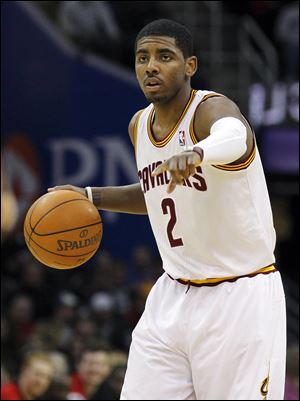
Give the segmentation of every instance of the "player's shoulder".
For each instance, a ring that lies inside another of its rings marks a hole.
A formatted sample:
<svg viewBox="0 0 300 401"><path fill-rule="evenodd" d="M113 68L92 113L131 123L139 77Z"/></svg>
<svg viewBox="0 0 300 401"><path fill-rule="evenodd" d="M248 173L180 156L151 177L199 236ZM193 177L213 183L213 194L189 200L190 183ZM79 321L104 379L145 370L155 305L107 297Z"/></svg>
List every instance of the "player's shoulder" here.
<svg viewBox="0 0 300 401"><path fill-rule="evenodd" d="M220 93L215 92L211 92L204 95L202 98L196 111L198 114L203 113L216 114L229 113L240 114L240 110L237 104L231 99L224 95Z"/></svg>
<svg viewBox="0 0 300 401"><path fill-rule="evenodd" d="M203 96L195 112L194 121L194 126L195 132L199 132L199 140L205 138L209 134L212 124L219 119L230 116L242 120L242 115L238 106L234 101L222 94L216 92L212 92Z"/></svg>
<svg viewBox="0 0 300 401"><path fill-rule="evenodd" d="M130 121L128 126L128 130L129 136L133 145L135 144L135 139L134 137L135 133L135 129L138 119L143 111L145 109L140 109L133 115Z"/></svg>

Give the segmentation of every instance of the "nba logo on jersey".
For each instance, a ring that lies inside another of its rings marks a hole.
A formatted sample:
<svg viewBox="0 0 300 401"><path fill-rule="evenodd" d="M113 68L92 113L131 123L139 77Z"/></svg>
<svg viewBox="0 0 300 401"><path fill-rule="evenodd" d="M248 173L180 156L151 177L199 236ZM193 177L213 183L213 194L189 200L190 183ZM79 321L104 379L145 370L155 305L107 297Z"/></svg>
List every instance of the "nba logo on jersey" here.
<svg viewBox="0 0 300 401"><path fill-rule="evenodd" d="M184 130L180 130L179 133L179 145L181 146L185 146L185 132Z"/></svg>

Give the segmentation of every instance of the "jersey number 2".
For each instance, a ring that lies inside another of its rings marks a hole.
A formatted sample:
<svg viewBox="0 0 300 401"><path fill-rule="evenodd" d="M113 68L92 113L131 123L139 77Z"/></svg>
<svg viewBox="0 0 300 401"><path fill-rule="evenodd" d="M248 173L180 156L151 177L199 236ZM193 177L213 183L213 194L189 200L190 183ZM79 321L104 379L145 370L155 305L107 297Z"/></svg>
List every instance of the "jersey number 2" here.
<svg viewBox="0 0 300 401"><path fill-rule="evenodd" d="M175 206L173 199L169 198L165 198L164 200L163 198L161 205L164 216L166 214L170 214L170 219L167 226L167 233L168 237L171 247L174 247L183 246L183 242L181 238L177 238L175 239L172 232L177 221Z"/></svg>

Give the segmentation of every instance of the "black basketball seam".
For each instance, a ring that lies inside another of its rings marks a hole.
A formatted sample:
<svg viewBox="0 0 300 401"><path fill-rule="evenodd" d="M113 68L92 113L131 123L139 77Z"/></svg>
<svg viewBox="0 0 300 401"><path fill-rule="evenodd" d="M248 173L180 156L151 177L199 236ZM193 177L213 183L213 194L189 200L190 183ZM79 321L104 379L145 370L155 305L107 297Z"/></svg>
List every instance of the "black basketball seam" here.
<svg viewBox="0 0 300 401"><path fill-rule="evenodd" d="M44 234L37 233L36 231L32 231L38 236L47 236L51 235L58 234L66 232L73 231L79 229L81 229L87 227L91 227L100 224L102 224L102 220L99 221L99 222L83 226L81 226L74 228L69 229L61 231L55 232Z"/></svg>
<svg viewBox="0 0 300 401"><path fill-rule="evenodd" d="M71 266L67 264L65 264L61 262L55 261L54 259L53 263L57 263L56 264L68 267L70 269L80 266L80 265ZM55 267L56 269L60 269L61 268ZM88 262L86 261L81 264ZM45 265L48 266L49 268L49 265Z"/></svg>
<svg viewBox="0 0 300 401"><path fill-rule="evenodd" d="M25 241L28 247L33 254L40 263L44 263L41 259L41 258L38 254L33 248L29 246L28 239L27 241L25 235L24 238L25 236ZM26 234L28 234L27 231Z"/></svg>
<svg viewBox="0 0 300 401"><path fill-rule="evenodd" d="M32 226L31 219L34 211L37 206L39 203L41 199L40 197L36 202L35 205L32 210L28 220L31 231L30 235L29 236L29 246L30 244L32 233L34 232L34 228L37 226L33 227ZM45 196L44 194L43 198ZM42 217L43 219L43 216Z"/></svg>
<svg viewBox="0 0 300 401"><path fill-rule="evenodd" d="M30 217L30 222L29 220L30 227L32 231L30 235L29 241L30 239L31 241L31 237L33 232L37 234L37 235L39 234L35 232L35 229L45 216L47 216L47 215L58 207L64 204L69 203L75 201L84 201L91 202L87 199L84 199L76 198L74 199L68 200L61 203L57 205L51 209L46 212L37 222L34 227L32 227L31 220L32 215L35 208L33 209L31 214ZM37 202L37 204L35 207L37 206L39 202ZM100 221L101 223L101 218ZM75 227L74 229L76 229Z"/></svg>
<svg viewBox="0 0 300 401"><path fill-rule="evenodd" d="M88 259L84 261L81 264L77 265L69 265L65 263L58 261L53 260L53 263L57 263L55 264L60 265L68 267L70 269L72 269L80 266L85 263L86 263L91 259ZM46 262L40 262L42 263L48 267L52 267L57 269L60 270L62 270L59 267L55 266L47 265ZM94 251L96 254L97 249Z"/></svg>
<svg viewBox="0 0 300 401"><path fill-rule="evenodd" d="M41 198L42 198L46 195L43 195L43 196L37 200L35 205L31 212L29 219L29 224L32 231L33 231L35 227L32 227L31 220L33 213L35 209L41 200Z"/></svg>
<svg viewBox="0 0 300 401"><path fill-rule="evenodd" d="M29 239L28 246L30 246L31 237L33 230L31 223L31 219L33 212L38 204L39 202L39 200L37 200L35 206L34 206L28 219L29 227L30 225L31 233L29 235ZM26 223L26 219L25 217L25 221Z"/></svg>
<svg viewBox="0 0 300 401"><path fill-rule="evenodd" d="M37 243L31 238L32 242L34 243L41 249L55 255L65 257L79 257L88 255L93 252L95 252L95 248L93 251L83 254L77 255L65 255L59 254L44 248ZM28 235L28 232L27 233ZM96 249L97 251L97 248Z"/></svg>
<svg viewBox="0 0 300 401"><path fill-rule="evenodd" d="M30 222L30 226L32 230L34 230L43 218L48 214L58 207L64 204L79 200L82 201L86 201L91 202L87 199L74 198L76 199L71 199L63 202L55 206L51 209L46 212L37 222L33 228L31 224L31 219ZM31 217L35 208L32 211L31 216L29 217ZM36 206L40 203L38 201Z"/></svg>

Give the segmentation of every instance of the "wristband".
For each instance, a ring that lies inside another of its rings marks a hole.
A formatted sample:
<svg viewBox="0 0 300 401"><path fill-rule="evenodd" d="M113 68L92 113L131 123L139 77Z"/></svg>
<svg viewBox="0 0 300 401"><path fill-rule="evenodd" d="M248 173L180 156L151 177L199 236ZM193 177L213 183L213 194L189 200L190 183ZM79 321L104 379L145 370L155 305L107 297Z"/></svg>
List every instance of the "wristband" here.
<svg viewBox="0 0 300 401"><path fill-rule="evenodd" d="M200 162L202 162L203 158L203 153L204 153L202 148L198 147L200 146L194 146L192 150L200 156Z"/></svg>
<svg viewBox="0 0 300 401"><path fill-rule="evenodd" d="M93 203L93 197L92 190L90 186L86 186L88 187L85 187L86 195L89 200Z"/></svg>

